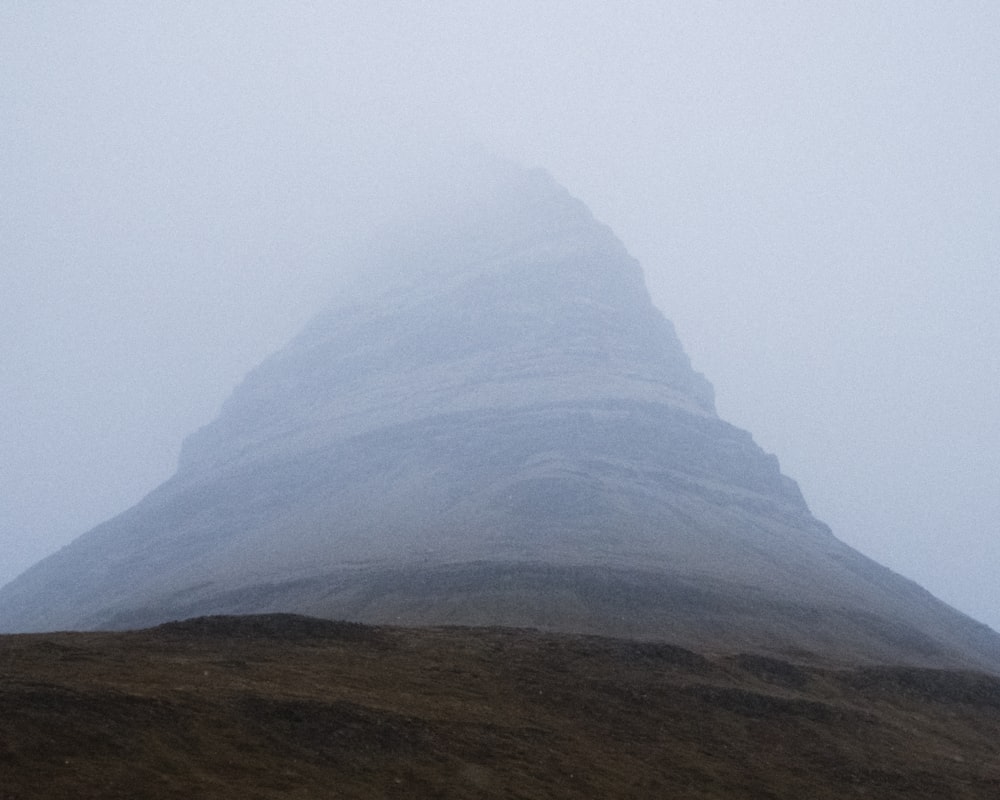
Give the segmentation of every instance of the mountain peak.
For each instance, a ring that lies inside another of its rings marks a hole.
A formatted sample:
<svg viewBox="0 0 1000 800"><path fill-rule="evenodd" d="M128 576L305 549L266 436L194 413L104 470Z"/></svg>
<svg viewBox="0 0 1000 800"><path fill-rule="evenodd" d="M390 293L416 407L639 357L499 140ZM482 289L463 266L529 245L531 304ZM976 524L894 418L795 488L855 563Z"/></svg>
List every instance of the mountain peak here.
<svg viewBox="0 0 1000 800"><path fill-rule="evenodd" d="M423 218L380 236L365 271L365 289L337 299L290 344L251 373L231 398L219 419L185 444L181 469L202 461L216 465L233 456L231 444L254 459L264 453L257 445L247 448L247 438L260 439L262 420L256 412L263 402L281 411L267 433L276 446L283 436L327 442L383 425L437 414L586 398L597 400L631 399L677 406L694 413L714 416L712 387L693 371L671 325L651 303L640 267L608 228L542 170L522 170L499 164L476 189L456 198L439 192Z"/></svg>

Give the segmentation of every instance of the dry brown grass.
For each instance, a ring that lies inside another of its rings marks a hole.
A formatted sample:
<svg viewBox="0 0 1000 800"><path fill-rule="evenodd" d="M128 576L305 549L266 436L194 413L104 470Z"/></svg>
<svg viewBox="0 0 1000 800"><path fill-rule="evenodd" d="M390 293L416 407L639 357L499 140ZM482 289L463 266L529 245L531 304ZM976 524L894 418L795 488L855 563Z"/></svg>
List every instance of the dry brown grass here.
<svg viewBox="0 0 1000 800"><path fill-rule="evenodd" d="M378 628L279 615L263 617L201 619L138 632L0 636L0 800L39 798L417 798L812 798L1000 798L1000 678L973 673L896 668L834 669L748 654L703 656L671 645L506 629L418 629Z"/></svg>

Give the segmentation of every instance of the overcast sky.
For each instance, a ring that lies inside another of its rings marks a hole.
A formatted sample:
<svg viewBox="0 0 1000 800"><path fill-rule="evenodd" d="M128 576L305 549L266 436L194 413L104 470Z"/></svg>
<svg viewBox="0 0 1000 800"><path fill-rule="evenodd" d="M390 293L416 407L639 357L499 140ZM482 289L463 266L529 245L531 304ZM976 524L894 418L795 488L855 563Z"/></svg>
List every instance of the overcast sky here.
<svg viewBox="0 0 1000 800"><path fill-rule="evenodd" d="M477 147L548 170L613 229L643 265L654 301L674 322L695 366L714 383L720 416L750 431L799 483L814 513L844 541L918 582L955 606L1000 630L1000 6L994 2L372 2L6 2L0 12L0 583L141 497L173 472L182 438L211 419L241 376L290 337L336 290L397 176L421 161L424 143Z"/></svg>

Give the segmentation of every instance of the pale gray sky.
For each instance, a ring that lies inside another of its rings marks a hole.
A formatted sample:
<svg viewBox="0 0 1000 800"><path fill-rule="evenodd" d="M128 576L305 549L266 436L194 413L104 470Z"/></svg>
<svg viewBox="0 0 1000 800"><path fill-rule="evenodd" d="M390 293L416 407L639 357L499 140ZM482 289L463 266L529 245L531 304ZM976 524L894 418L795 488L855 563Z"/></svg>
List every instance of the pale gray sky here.
<svg viewBox="0 0 1000 800"><path fill-rule="evenodd" d="M800 484L814 512L843 539L995 628L1000 628L1000 166L1000 6L993 2L507 2L8 2L0 6L0 548L0 583L134 501L172 473L182 438L210 419L242 374L295 333L349 271L352 244L379 218L380 198L424 156L423 142L468 143L548 170L609 224L644 266L654 300L675 323L693 362L716 386L720 415L751 432Z"/></svg>

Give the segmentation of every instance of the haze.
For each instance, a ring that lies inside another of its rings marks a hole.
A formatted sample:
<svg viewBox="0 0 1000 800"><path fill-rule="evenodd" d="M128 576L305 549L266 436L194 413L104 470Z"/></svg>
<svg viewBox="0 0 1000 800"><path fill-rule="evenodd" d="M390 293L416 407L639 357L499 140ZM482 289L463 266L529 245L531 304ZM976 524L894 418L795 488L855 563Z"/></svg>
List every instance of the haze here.
<svg viewBox="0 0 1000 800"><path fill-rule="evenodd" d="M1000 630L1000 374L1000 199L999 8L991 3L629 3L624 9L604 3L5 3L0 10L0 460L0 583L132 503L172 473L183 437L209 421L243 374L294 334L313 312L345 290L366 240L387 216L412 206L423 176L476 149L546 168L611 227L643 265L655 302L672 319L694 364L715 386L720 417L749 430L799 483L811 508L843 540Z"/></svg>

